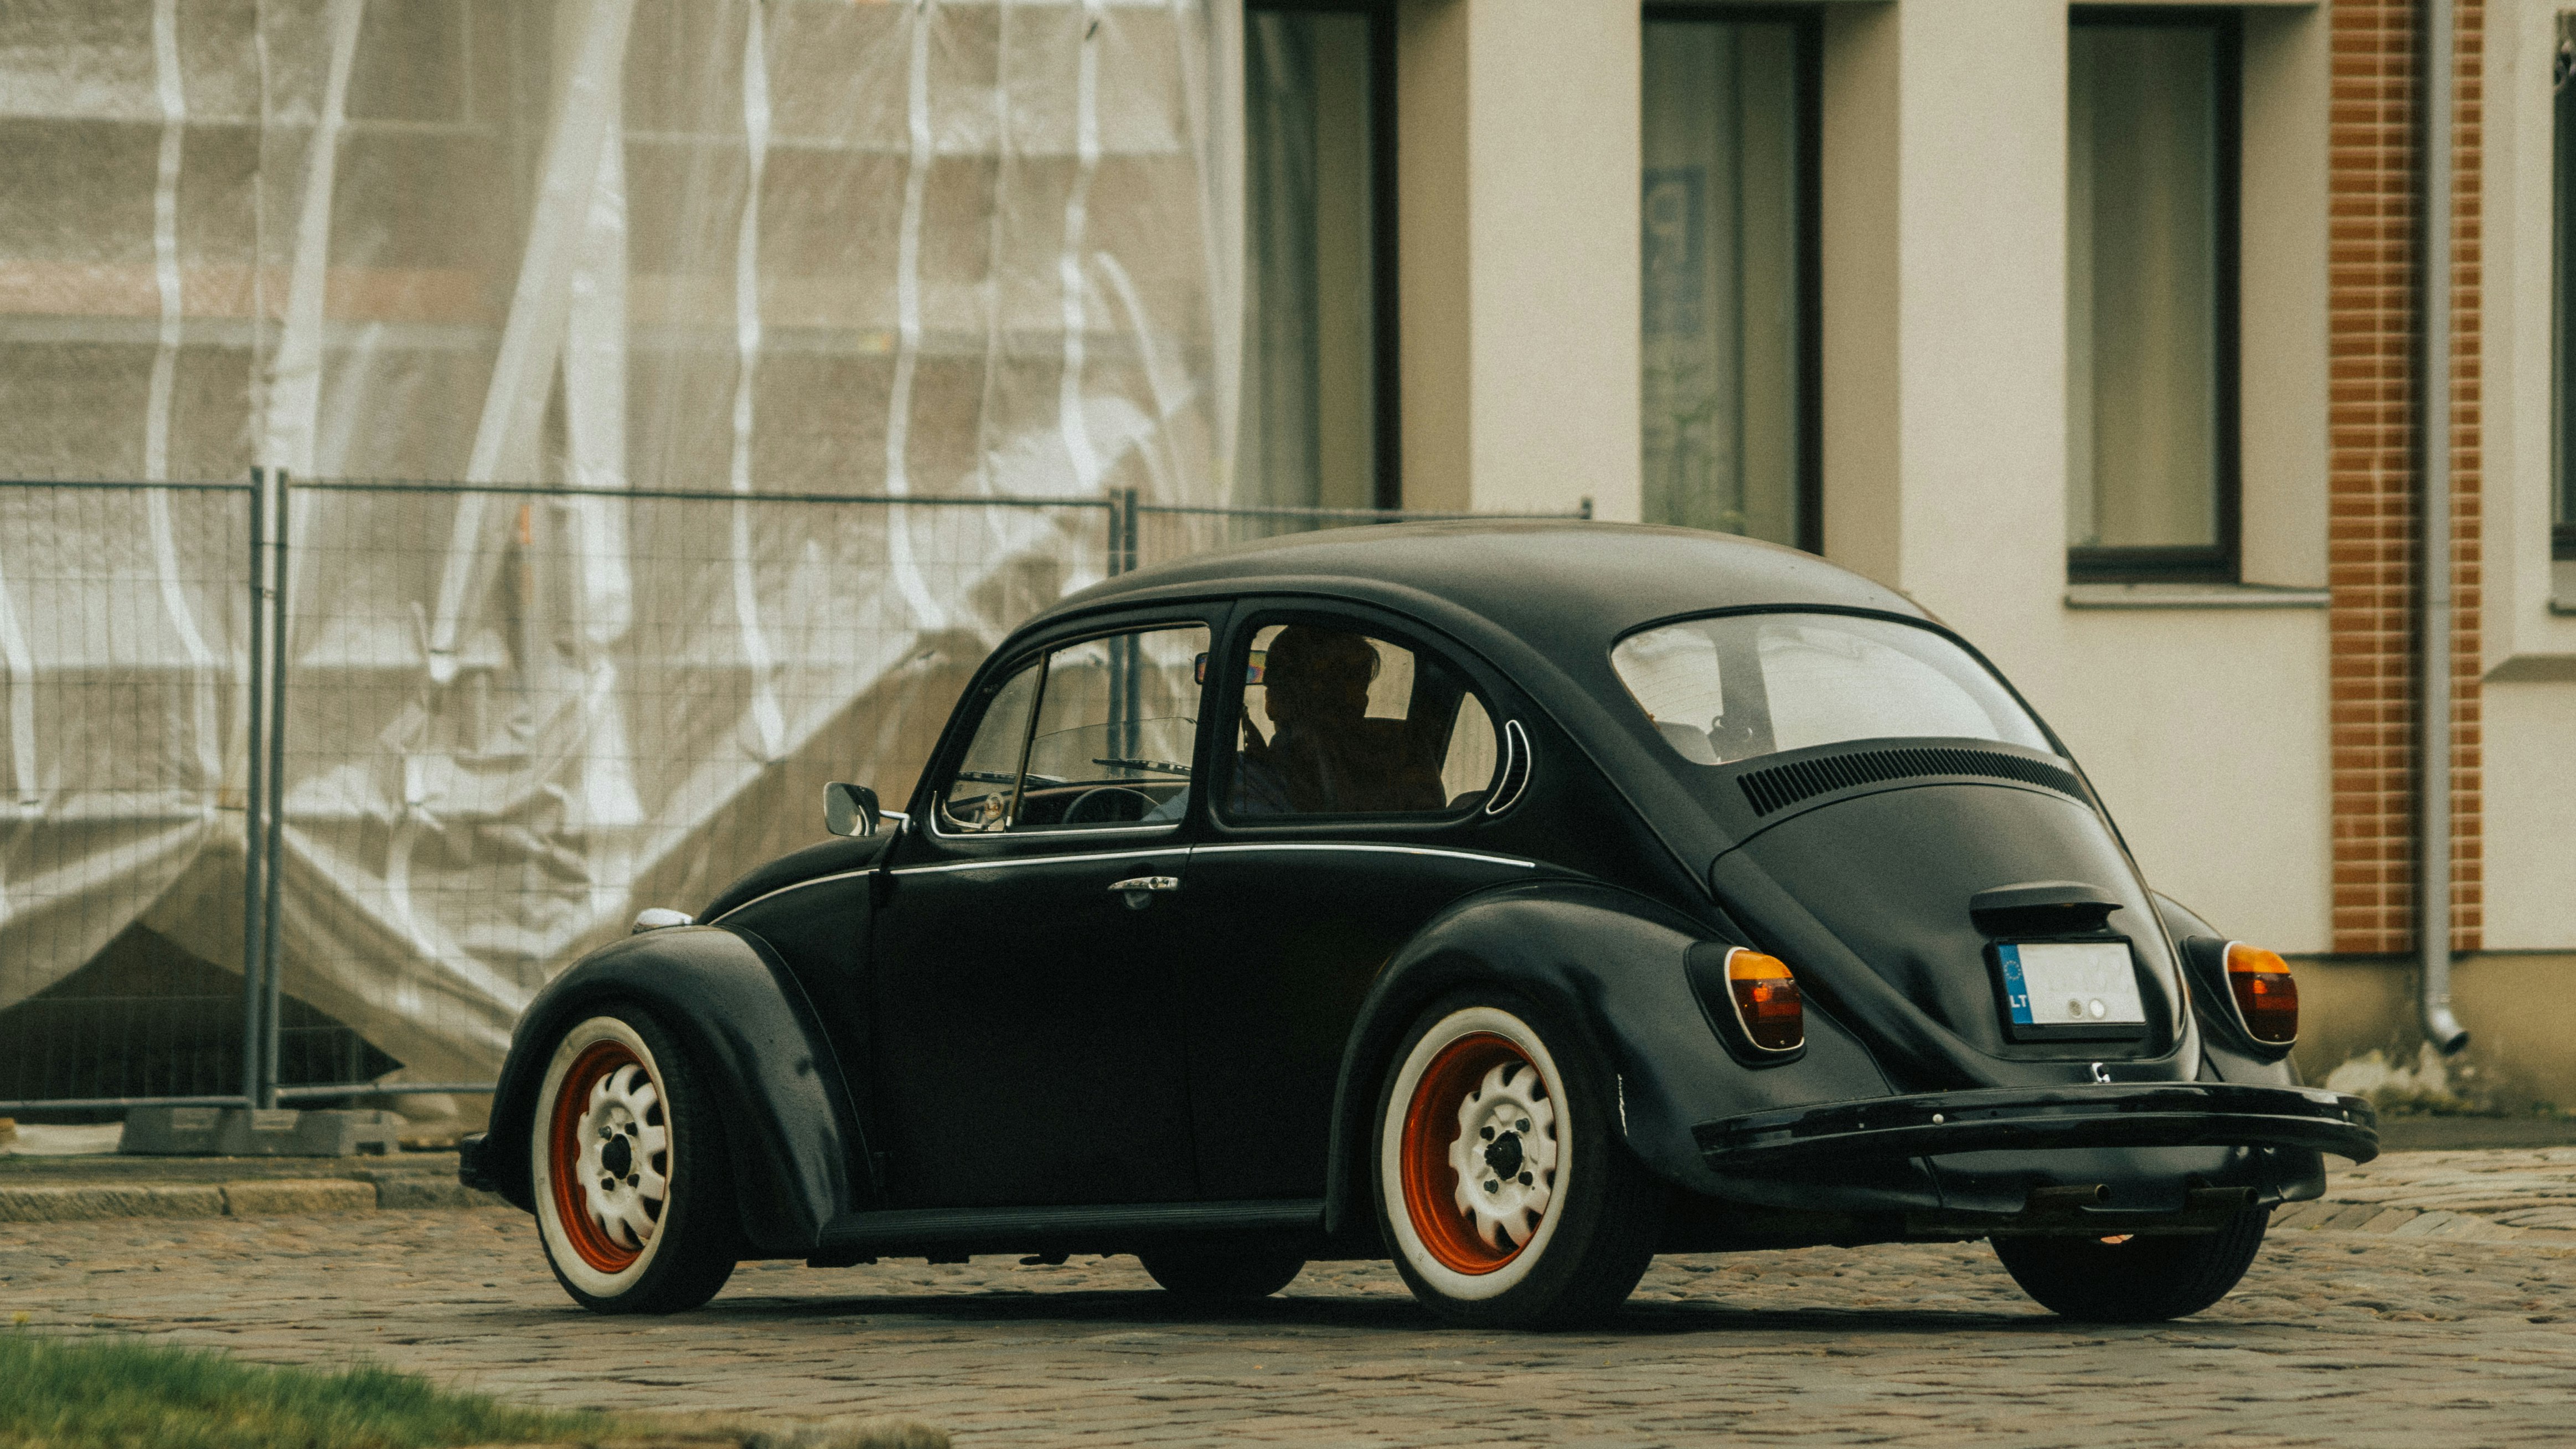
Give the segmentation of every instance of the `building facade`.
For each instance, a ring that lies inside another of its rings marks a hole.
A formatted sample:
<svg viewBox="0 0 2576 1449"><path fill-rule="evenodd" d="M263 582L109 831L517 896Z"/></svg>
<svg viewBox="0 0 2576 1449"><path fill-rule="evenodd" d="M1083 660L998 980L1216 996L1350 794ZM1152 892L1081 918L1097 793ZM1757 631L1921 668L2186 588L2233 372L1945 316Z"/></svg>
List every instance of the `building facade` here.
<svg viewBox="0 0 2576 1449"><path fill-rule="evenodd" d="M1807 548L1906 591L1992 653L2084 759L2151 879L2219 924L2304 959L2312 1079L2361 1060L2343 1079L2512 1101L2574 1102L2576 938L2576 555L2568 448L2571 18L2564 0L2451 0L2449 124L2434 125L2429 0L2268 0L2224 6L2011 0L1821 0L1805 4L1398 0L1389 8L1250 1L1247 90L1260 135L1264 61L1338 25L1392 140L1342 140L1346 167L1392 166L1375 233L1336 252L1394 275L1324 277L1375 302L1374 403L1343 408L1401 433L1336 493L1437 507L1535 508L1590 498L1600 516L1728 529ZM2443 1066L2418 1053L2427 492L2447 464L2451 625L2449 943L2470 1053ZM2426 451L2428 147L2449 139L2448 438ZM1281 289L1256 253L1247 290ZM1276 179L1253 154L1254 208Z"/></svg>

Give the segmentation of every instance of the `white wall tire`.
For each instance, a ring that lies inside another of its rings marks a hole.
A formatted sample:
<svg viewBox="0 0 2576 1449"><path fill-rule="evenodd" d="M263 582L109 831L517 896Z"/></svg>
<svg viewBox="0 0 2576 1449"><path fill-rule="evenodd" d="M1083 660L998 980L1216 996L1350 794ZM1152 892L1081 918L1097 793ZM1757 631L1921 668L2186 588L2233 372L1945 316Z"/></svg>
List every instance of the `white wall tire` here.
<svg viewBox="0 0 2576 1449"><path fill-rule="evenodd" d="M675 1312L703 1304L731 1274L736 1226L715 1118L677 1045L640 1011L617 1009L578 1022L559 1037L540 1088L528 1138L540 1242L556 1277L577 1302L600 1312Z"/></svg>
<svg viewBox="0 0 2576 1449"><path fill-rule="evenodd" d="M1372 1149L1380 1223L1401 1272L1419 1300L1450 1321L1489 1327L1545 1326L1596 1316L1623 1301L1649 1262L1661 1218L1662 1191L1620 1144L1605 1109L1612 1088L1573 1035L1527 1003L1473 992L1451 997L1420 1017L1387 1074Z"/></svg>
<svg viewBox="0 0 2576 1449"><path fill-rule="evenodd" d="M1522 1282L1544 1254L1563 1216L1549 1211L1571 1171L1573 1125L1554 1109L1566 1096L1562 1077L1543 1040L1519 1018L1494 1006L1472 1006L1447 1014L1417 1041L1398 1069L1379 1137L1380 1191L1403 1208L1386 1217L1395 1247L1413 1271L1447 1298L1468 1301L1497 1297ZM1477 1140L1490 1152L1509 1150L1515 1172L1479 1179L1472 1171Z"/></svg>

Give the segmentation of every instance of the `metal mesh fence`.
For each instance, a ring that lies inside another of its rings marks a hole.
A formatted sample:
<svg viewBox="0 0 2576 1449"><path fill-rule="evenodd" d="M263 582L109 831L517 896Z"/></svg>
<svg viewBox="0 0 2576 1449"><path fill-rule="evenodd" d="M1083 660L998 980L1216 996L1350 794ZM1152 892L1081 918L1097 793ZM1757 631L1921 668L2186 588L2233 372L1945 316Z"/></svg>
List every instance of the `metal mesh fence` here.
<svg viewBox="0 0 2576 1449"><path fill-rule="evenodd" d="M310 1099L394 1086L417 1093L490 1081L519 1011L544 981L656 904L695 911L738 873L816 838L821 784L846 778L902 799L967 678L1004 631L1102 575L1281 532L1428 515L1339 510L1190 508L1142 504L1131 491L1078 499L923 499L300 480L289 487L0 484L0 1107L160 1098ZM264 544L274 564L274 619L260 627L250 585Z"/></svg>
<svg viewBox="0 0 2576 1449"><path fill-rule="evenodd" d="M1122 499L1119 521L1125 567L1138 568L1221 548L1316 530L1385 523L1521 516L1539 518L1589 518L1590 500L1577 512L1515 515L1490 513L1448 513L1428 511L1294 507L1236 507L1169 505L1140 502L1131 493Z"/></svg>
<svg viewBox="0 0 2576 1449"><path fill-rule="evenodd" d="M1002 630L1108 568L1107 502L940 501L327 484L295 488L288 586L278 953L283 991L353 1026L419 1083L489 1080L519 1010L545 980L586 951L623 933L643 905L696 910L739 872L816 838L821 784L849 778L901 797L968 674Z"/></svg>
<svg viewBox="0 0 2576 1449"><path fill-rule="evenodd" d="M0 1101L232 1095L242 1091L244 844L250 714L250 546L255 500L248 484L0 484L0 856Z"/></svg>

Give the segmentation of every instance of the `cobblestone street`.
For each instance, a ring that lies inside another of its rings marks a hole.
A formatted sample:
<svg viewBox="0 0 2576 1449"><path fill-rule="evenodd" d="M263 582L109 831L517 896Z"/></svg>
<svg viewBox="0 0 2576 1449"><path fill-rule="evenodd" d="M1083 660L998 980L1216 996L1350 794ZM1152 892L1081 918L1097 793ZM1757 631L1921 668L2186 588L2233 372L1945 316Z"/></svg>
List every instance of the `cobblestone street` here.
<svg viewBox="0 0 2576 1449"><path fill-rule="evenodd" d="M1176 1317L1128 1258L1023 1268L1010 1258L828 1270L749 1264L709 1309L668 1320L600 1319L576 1310L546 1275L528 1218L507 1209L0 1225L0 1317L55 1331L127 1330L267 1361L333 1365L363 1354L462 1385L546 1404L799 1420L899 1413L949 1428L961 1446L1088 1443L1684 1443L1732 1435L1813 1443L2482 1445L2565 1443L2576 1420L2576 1234L2503 1228L2480 1214L2562 1206L2576 1153L2400 1154L2337 1180L2336 1199L2378 1204L2379 1229L2362 1232L2315 1208L2279 1227L2243 1287L2211 1311L2171 1325L2108 1330L2063 1323L2024 1300L1982 1244L1662 1258L1617 1323L1600 1332L1526 1337L1434 1331L1384 1265L1317 1265L1280 1297L1222 1316ZM2414 1200L2449 1202L2452 1218L2408 1209Z"/></svg>

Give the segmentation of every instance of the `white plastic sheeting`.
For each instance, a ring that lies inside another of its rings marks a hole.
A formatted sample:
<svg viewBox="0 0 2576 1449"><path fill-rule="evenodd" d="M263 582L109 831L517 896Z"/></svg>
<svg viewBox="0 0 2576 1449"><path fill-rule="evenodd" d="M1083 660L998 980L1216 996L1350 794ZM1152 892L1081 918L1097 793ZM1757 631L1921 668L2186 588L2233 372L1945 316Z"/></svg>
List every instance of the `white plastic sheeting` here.
<svg viewBox="0 0 2576 1449"><path fill-rule="evenodd" d="M292 491L282 935L284 989L346 1021L429 1080L486 1076L533 989L648 903L693 908L735 871L814 834L819 782L852 777L901 793L963 675L997 631L1104 566L1101 510L791 502L774 495L1029 499L1137 488L1167 502L1219 502L1231 445L1238 204L1230 198L1239 22L1231 0L735 0L20 0L0 10L0 476L237 479L259 464L302 477L557 485L557 493ZM240 568L194 555L245 544L144 492L133 506L15 516L0 538L7 832L0 836L0 1008L48 987L137 920L209 962L240 968L240 915L208 906L239 873L246 637ZM153 720L127 732L160 793L146 808L66 750L85 708ZM158 606L119 630L65 626L133 592L140 568ZM81 932L35 930L77 901ZM622 496L671 490L738 495L737 501Z"/></svg>

